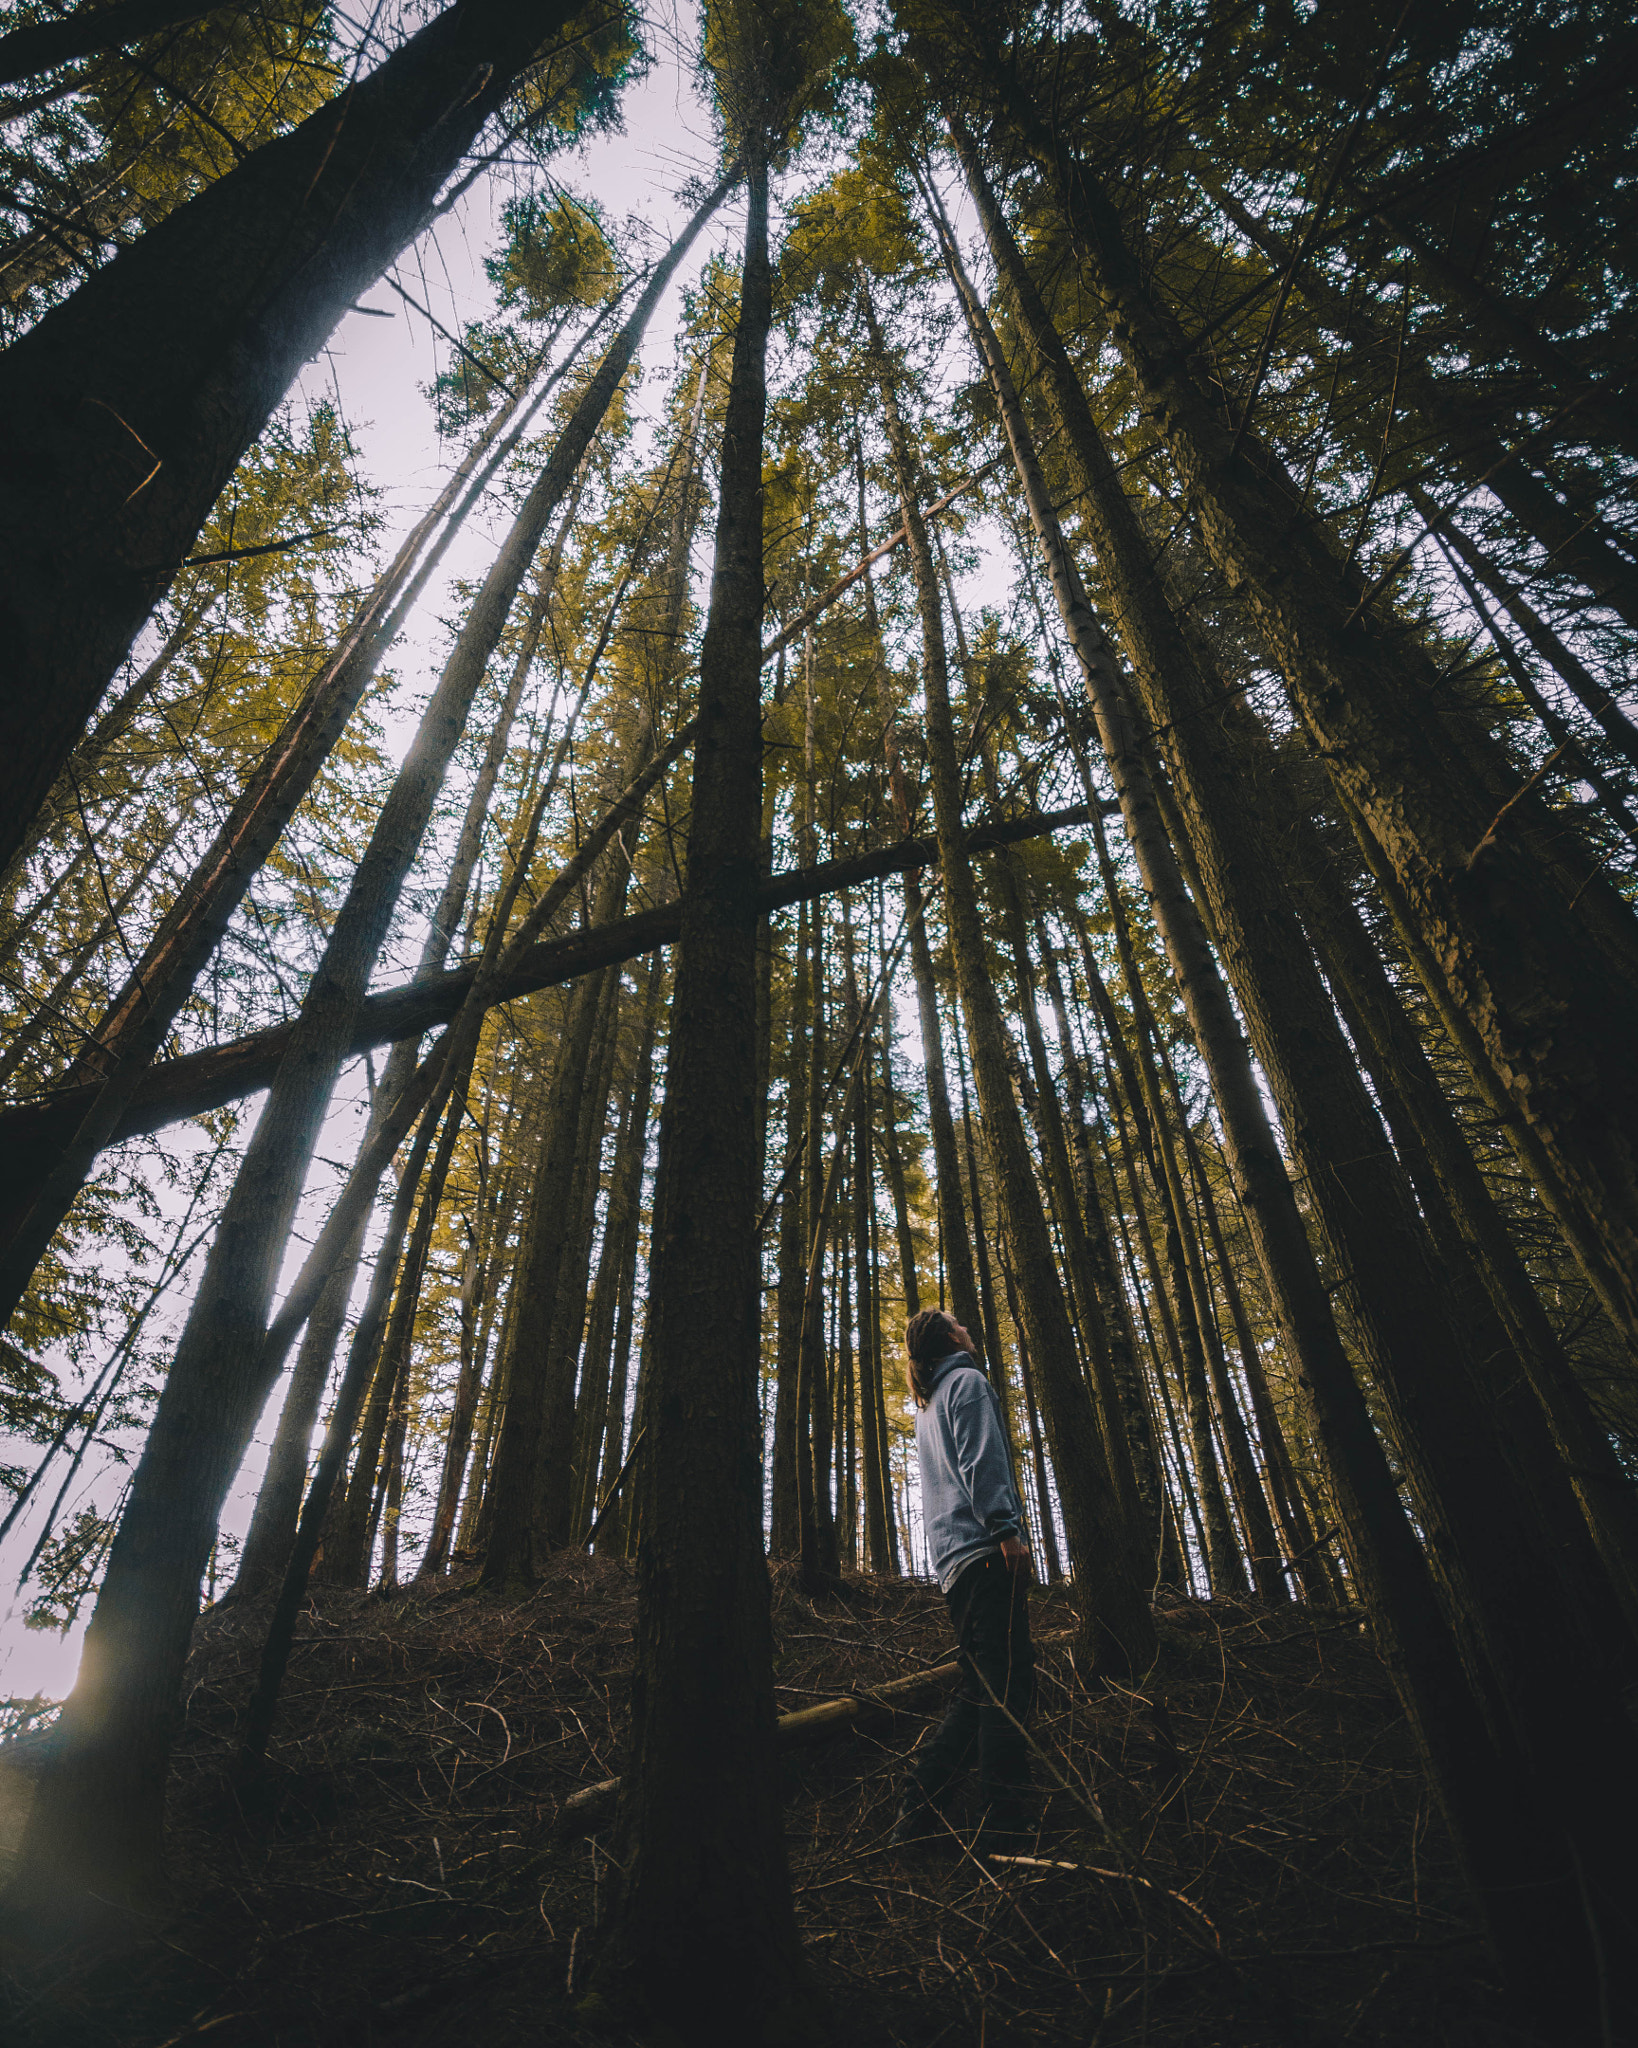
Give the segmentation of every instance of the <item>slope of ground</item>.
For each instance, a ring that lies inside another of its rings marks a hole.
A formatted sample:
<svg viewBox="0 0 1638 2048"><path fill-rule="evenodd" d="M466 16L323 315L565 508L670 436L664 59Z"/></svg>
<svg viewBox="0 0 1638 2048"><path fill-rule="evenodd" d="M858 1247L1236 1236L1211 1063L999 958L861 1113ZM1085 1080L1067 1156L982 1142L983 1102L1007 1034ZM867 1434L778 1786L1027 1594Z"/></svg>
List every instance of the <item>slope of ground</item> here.
<svg viewBox="0 0 1638 2048"><path fill-rule="evenodd" d="M979 1867L959 1838L912 1860L886 1848L907 1755L928 1730L940 1694L785 1757L787 1835L801 1925L842 2041L901 2048L970 2043L1201 2044L1493 2044L1514 2038L1386 1674L1353 1616L1251 1602L1163 1604L1164 1665L1147 1699L1082 1686L1061 1635L1071 1617L1061 1593L1036 1596L1041 1651L1037 1775L1048 1795L1037 1862ZM248 1692L266 1614L252 1605L216 1609L200 1626L171 1810L174 1909L160 1932L140 1930L98 1962L35 1961L8 1977L1 2016L8 2041L67 2048L346 2047L569 2042L609 1879L612 1836L574 1834L563 1802L618 1771L635 1604L630 1572L616 1563L564 1556L533 1599L499 1607L449 1581L388 1597L321 1593L303 1619L262 1803L246 1813L228 1790L236 1708ZM779 1703L784 1712L945 1663L952 1641L937 1592L909 1581L850 1580L844 1598L811 1601L782 1570L776 1580ZM34 1737L0 1752L6 1864L25 1802Z"/></svg>

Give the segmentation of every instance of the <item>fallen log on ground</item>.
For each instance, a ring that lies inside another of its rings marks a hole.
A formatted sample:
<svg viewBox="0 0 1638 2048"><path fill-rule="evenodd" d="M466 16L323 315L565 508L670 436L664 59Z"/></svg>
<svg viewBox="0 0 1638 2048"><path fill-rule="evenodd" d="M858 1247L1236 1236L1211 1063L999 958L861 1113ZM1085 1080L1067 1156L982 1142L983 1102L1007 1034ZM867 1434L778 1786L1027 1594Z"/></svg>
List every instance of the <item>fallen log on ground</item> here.
<svg viewBox="0 0 1638 2048"><path fill-rule="evenodd" d="M816 1743L876 1718L915 1710L914 1700L931 1688L947 1684L960 1674L960 1663L954 1659L901 1678L780 1716L775 1729L781 1749ZM613 1816L621 1782L617 1777L579 1789L565 1800L554 1827L556 1838L572 1840L601 1829ZM1072 1640L1077 1631L1064 1629L1035 1639L1035 1649Z"/></svg>
<svg viewBox="0 0 1638 2048"><path fill-rule="evenodd" d="M108 1142L148 1133L268 1087L291 1036L287 1023L160 1063L149 1070ZM581 931L532 947L494 993L496 1006L674 943L681 928L681 901L644 911L610 926ZM366 1000L350 1052L355 1057L384 1044L421 1036L451 1020L472 982L476 964L373 995ZM758 914L771 913L881 876L937 864L936 841L927 835L901 840L861 854L771 876L758 892ZM41 1152L54 1153L74 1133L97 1089L90 1083L0 1111L0 1144L20 1168ZM967 851L974 853L1088 823L1089 811L1079 806L976 826L967 836Z"/></svg>
<svg viewBox="0 0 1638 2048"><path fill-rule="evenodd" d="M909 1707L915 1697L958 1676L960 1665L954 1660L875 1687L780 1716L776 1731L781 1748L801 1746L828 1738L877 1715L888 1715ZM570 1840L600 1830L613 1816L621 1781L615 1778L587 1786L569 1796L559 1814L554 1831L558 1838Z"/></svg>

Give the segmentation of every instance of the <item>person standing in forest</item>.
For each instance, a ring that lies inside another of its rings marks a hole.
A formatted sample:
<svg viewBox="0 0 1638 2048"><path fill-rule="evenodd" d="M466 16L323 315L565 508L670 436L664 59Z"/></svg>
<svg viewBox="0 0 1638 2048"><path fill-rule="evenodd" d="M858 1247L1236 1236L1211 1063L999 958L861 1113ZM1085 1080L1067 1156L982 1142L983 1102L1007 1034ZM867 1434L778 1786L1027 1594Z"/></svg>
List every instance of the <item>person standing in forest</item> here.
<svg viewBox="0 0 1638 2048"><path fill-rule="evenodd" d="M944 1831L944 1798L977 1747L981 1820L976 1846L979 1854L1017 1852L1028 1834L1030 1773L1024 1728L1034 1696L1034 1662L1027 1615L1031 1560L999 1402L969 1332L943 1311L929 1309L910 1317L906 1331L925 1528L934 1572L948 1602L957 1637L962 1682L941 1723L912 1766L890 1843L904 1849L933 1841Z"/></svg>

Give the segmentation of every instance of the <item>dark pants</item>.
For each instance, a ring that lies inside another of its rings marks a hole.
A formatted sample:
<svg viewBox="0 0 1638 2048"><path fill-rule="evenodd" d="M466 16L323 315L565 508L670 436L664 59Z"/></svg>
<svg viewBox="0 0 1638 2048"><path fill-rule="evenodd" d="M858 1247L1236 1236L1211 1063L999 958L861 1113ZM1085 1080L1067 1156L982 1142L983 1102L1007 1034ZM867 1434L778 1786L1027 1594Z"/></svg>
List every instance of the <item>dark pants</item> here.
<svg viewBox="0 0 1638 2048"><path fill-rule="evenodd" d="M1019 1724L1027 1723L1034 1695L1034 1659L1029 1633L1027 1576L1009 1571L1000 1554L992 1553L965 1567L946 1595L957 1637L961 1679L959 1692L913 1766L911 1776L926 1798L936 1803L966 1765L977 1745L980 1800L987 1809L1014 1804L1030 1782L1028 1748Z"/></svg>

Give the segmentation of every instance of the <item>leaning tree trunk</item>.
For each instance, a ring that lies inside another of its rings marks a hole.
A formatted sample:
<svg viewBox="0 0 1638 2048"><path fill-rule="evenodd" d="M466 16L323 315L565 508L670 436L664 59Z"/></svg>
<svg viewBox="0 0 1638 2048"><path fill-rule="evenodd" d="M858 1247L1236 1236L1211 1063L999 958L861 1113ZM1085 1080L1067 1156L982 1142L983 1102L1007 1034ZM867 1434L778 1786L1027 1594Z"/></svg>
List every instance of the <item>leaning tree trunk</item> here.
<svg viewBox="0 0 1638 2048"><path fill-rule="evenodd" d="M257 1139L276 1148L283 1163L271 1176L293 1203L323 1105L350 1040L370 971L454 749L525 574L536 556L545 528L565 496L634 356L653 311L683 257L728 189L726 180L705 200L668 251L582 394L472 604L421 725L417 742L404 762L338 918L296 1028L307 1049L284 1053L279 1086L299 1087L301 1106L282 1100L276 1117L264 1110ZM87 1115L67 1155L52 1169L0 1257L0 1313L9 1316L119 1114L120 1092L149 1062L151 1048L138 1032L105 1083L94 1114ZM267 1188L259 1192L255 1231L264 1236L284 1218L279 1243L288 1227L284 1197ZM235 1282L236 1313L246 1318L266 1296L257 1283L247 1291Z"/></svg>
<svg viewBox="0 0 1638 2048"><path fill-rule="evenodd" d="M454 1078L449 1105L403 1261L396 1298L382 1345L344 1509L333 1527L333 1548L326 1560L326 1577L336 1584L359 1587L367 1583L378 1514L377 1469L384 1441L393 1434L401 1439L415 1323L432 1237L465 1113L468 1068Z"/></svg>
<svg viewBox="0 0 1638 2048"><path fill-rule="evenodd" d="M98 1084L63 1142L25 1152L0 1199L0 1306L9 1288L27 1284L35 1247L61 1224L99 1148L107 1142L269 853L328 759L343 729L453 536L516 443L550 384L550 379L480 470L424 556L424 544L489 445L490 434L479 438L439 499L406 539L335 652L309 684L246 779L229 813L185 880L64 1080Z"/></svg>
<svg viewBox="0 0 1638 2048"><path fill-rule="evenodd" d="M642 1495L632 1721L618 1829L622 1877L593 1984L603 1997L719 2038L811 2040L817 2036L784 1855L774 1744L771 1619L762 1529L759 1252L754 1228L762 1173L757 1155L756 935L761 816L760 634L764 605L762 492L766 346L771 314L766 165L753 157L749 172L745 263L724 433L712 597L699 666L699 711L682 930L678 946L650 1274L651 1300L637 1476Z"/></svg>
<svg viewBox="0 0 1638 2048"><path fill-rule="evenodd" d="M1371 848L1390 872L1445 998L1461 1015L1517 1119L1549 1162L1577 1251L1583 1236L1603 1253L1587 1270L1627 1333L1638 1338L1638 1067L1631 1058L1634 934L1633 917L1560 821L1548 821L1525 788L1499 807L1481 746L1475 756L1445 714L1436 665L1382 596L1386 573L1373 584L1339 563L1326 536L1256 439L1231 434L1194 371L1194 353L1174 318L1154 301L1115 205L1084 167L1064 157L1024 94L1008 88L1008 109L1051 180L1083 261L1083 277L1101 306L1146 413L1159 425L1214 563L1240 593L1280 670L1294 711ZM1580 880L1565 872L1574 852Z"/></svg>
<svg viewBox="0 0 1638 2048"><path fill-rule="evenodd" d="M903 508L923 632L926 731L936 827L954 960L992 1161L1015 1255L1019 1295L1059 1483L1070 1552L1082 1599L1081 1643L1089 1668L1121 1675L1145 1671L1154 1660L1156 1638L1134 1535L1121 1516L1055 1267L1049 1230L1012 1087L1006 1025L987 965L982 919L963 836L961 771L950 705L939 584L920 507L919 477L897 402L896 386L867 289L861 293Z"/></svg>
<svg viewBox="0 0 1638 2048"><path fill-rule="evenodd" d="M1263 1487L1231 1374L1207 1264L1207 1230L1202 1216L1204 1191L1198 1167L1198 1149L1173 1065L1157 1037L1152 1048L1156 1064L1163 1072L1183 1149L1180 1196L1190 1208L1191 1274L1199 1293L1219 1438L1240 1516L1257 1591L1267 1600L1289 1599L1271 1508ZM1246 1346L1243 1321L1236 1328L1237 1341ZM1229 1304L1230 1287L1224 1286L1225 1305Z"/></svg>
<svg viewBox="0 0 1638 2048"><path fill-rule="evenodd" d="M1096 1281L1088 1228L1075 1184L1057 1079L1052 1073L1034 994L1036 983L1018 877L1013 862L1003 853L994 859L994 876L1007 946L1011 954L1019 1012L1035 1084L1033 1105L1048 1183L1052 1191L1065 1251L1065 1262L1097 1398L1108 1462L1126 1517L1140 1531L1146 1553L1153 1556L1158 1544L1159 1524L1150 1521L1138 1487L1133 1449L1114 1373L1112 1336ZM999 790L993 762L985 752L986 783L992 806L999 806Z"/></svg>
<svg viewBox="0 0 1638 2048"><path fill-rule="evenodd" d="M479 592L372 833L314 976L226 1207L137 1468L51 1763L34 1800L24 1868L73 1884L136 1899L148 1894L160 1854L164 1791L175 1710L203 1572L227 1491L271 1386L264 1331L279 1265L332 1086L351 1045L371 972L445 774L517 589L635 351L647 316L721 195L704 203L673 247L582 398Z"/></svg>
<svg viewBox="0 0 1638 2048"><path fill-rule="evenodd" d="M1531 1998L1571 2009L1585 1996L1562 1961L1586 1940L1566 1855L1581 1855L1618 1897L1623 1883L1605 1824L1588 1803L1552 1697L1560 1658L1587 1683L1585 1744L1619 1784L1624 1772L1608 1748L1606 1693L1557 1610L1562 1603L1527 1538L1531 1523L1498 1450L1460 1390L1462 1347L1430 1282L1423 1240L1289 907L1279 899L1276 859L1246 835L1246 790L1202 716L1217 697L1165 606L1150 559L1070 369L993 207L981 192L992 240L1042 358L1079 472L1077 482L1132 652L1145 709L1168 751L1195 839L1194 852L1265 1069L1305 1168L1310 1193L1343 1272L1426 1517L1457 1549L1463 1613L1481 1644L1480 1688L1501 1710L1495 1747L1455 1663L1454 1646L1345 1359L1312 1342L1302 1351L1307 1388L1347 1526L1355 1574L1398 1639L1404 1695L1510 1969ZM1539 1890L1528 1913L1513 1888L1528 1867ZM1568 1795L1573 1843L1559 1835L1554 1806ZM1275 1298L1296 1264L1268 1262ZM1120 273L1127 310L1133 281Z"/></svg>
<svg viewBox="0 0 1638 2048"><path fill-rule="evenodd" d="M1240 202L1222 179L1212 176L1206 180L1211 198L1284 275L1289 273L1320 323L1342 343L1359 337L1355 349L1398 364L1395 374L1405 407L1437 435L1471 491L1482 483L1505 507L1522 530L1538 542L1555 567L1580 581L1600 603L1610 605L1630 627L1638 628L1638 569L1574 508L1564 503L1518 452L1510 451L1493 431L1465 415L1458 398L1412 346L1405 346L1361 309L1349 292L1327 277L1319 265Z"/></svg>
<svg viewBox="0 0 1638 2048"><path fill-rule="evenodd" d="M543 1548L536 1513L549 1405L554 1427L565 1422L562 1396L553 1401L548 1379L549 1352L559 1287L574 1220L571 1205L579 1158L578 1142L588 1094L587 1079L604 987L603 973L582 978L571 991L534 1172L528 1224L514 1280L515 1303L506 1368L506 1402L489 1481L488 1537L480 1581L485 1589L507 1597L533 1589L538 1580ZM609 910L609 888L605 879L593 923ZM567 1402L572 1417L572 1379Z"/></svg>
<svg viewBox="0 0 1638 2048"><path fill-rule="evenodd" d="M27 685L6 693L0 724L0 862L9 859L145 619L180 567L219 492L300 368L427 219L439 188L530 61L574 13L567 0L469 0L447 9L369 74L286 135L266 144L115 257L8 350L0 370L0 460L12 481L0 513L0 634Z"/></svg>
<svg viewBox="0 0 1638 2048"><path fill-rule="evenodd" d="M1086 1121L1086 1091L1081 1062L1072 1038L1067 1004L1057 957L1045 928L1038 925L1039 947L1061 1050L1067 1120L1092 1282L1102 1306L1110 1353L1110 1370L1143 1518L1158 1546L1164 1543L1164 1490L1152 1416L1145 1389L1130 1305L1119 1272Z"/></svg>
<svg viewBox="0 0 1638 2048"><path fill-rule="evenodd" d="M235 1580L235 1593L254 1594L271 1578L282 1574L296 1532L313 1428L361 1256L367 1218L362 1218L309 1322L281 1414ZM466 809L454 857L424 942L416 977L428 980L444 968L471 886L494 789L546 617L578 495L578 488L562 523L545 573L539 579L508 689L490 732L484 758ZM393 1048L373 1102L364 1142L377 1130L412 1073L417 1042L408 1039Z"/></svg>

